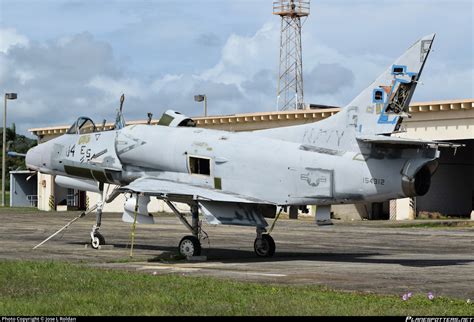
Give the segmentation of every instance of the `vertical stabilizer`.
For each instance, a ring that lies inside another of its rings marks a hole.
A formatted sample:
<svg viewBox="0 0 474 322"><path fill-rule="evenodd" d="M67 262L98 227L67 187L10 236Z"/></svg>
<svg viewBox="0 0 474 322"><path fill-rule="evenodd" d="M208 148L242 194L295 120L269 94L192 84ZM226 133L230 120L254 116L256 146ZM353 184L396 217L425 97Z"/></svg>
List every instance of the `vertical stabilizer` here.
<svg viewBox="0 0 474 322"><path fill-rule="evenodd" d="M435 34L424 36L414 44L379 76L376 80L343 109L347 111L351 110L354 119L350 121L356 126L356 131L365 134L390 134L398 129L403 118L408 116L408 107L420 76L425 62L430 51Z"/></svg>
<svg viewBox="0 0 474 322"><path fill-rule="evenodd" d="M416 42L392 64L369 86L339 112L335 115L326 119L313 123L296 126L257 131L267 137L334 149L348 149L355 144L356 137L364 135L389 135L398 130L404 118L409 116L408 111L409 105L432 45L435 33L421 38Z"/></svg>

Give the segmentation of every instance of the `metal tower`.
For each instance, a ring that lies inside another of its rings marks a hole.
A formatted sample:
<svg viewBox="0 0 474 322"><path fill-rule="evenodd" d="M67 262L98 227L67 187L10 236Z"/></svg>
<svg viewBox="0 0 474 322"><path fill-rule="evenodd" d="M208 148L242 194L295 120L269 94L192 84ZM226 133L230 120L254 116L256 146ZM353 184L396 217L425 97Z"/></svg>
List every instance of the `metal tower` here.
<svg viewBox="0 0 474 322"><path fill-rule="evenodd" d="M300 109L304 109L304 100L302 59L301 32L302 25L301 18L305 18L309 15L310 9L310 2L299 0L280 0L273 2L273 14L281 17L280 57L279 64L279 75L277 93L277 104L278 110Z"/></svg>

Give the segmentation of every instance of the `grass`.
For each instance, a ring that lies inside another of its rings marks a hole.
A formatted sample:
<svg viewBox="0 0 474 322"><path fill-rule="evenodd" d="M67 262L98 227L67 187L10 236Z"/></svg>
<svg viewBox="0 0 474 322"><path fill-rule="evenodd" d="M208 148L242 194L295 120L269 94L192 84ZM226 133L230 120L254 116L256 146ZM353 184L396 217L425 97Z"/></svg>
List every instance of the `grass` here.
<svg viewBox="0 0 474 322"><path fill-rule="evenodd" d="M0 261L0 314L5 315L190 315L381 315L473 315L474 306L462 300L438 297L431 301L422 295L416 295L407 301L402 301L399 296L385 296L359 293L337 292L314 286L288 286L239 282L203 277L191 277L174 274L158 275L133 273L115 270L102 270L79 265L58 262Z"/></svg>
<svg viewBox="0 0 474 322"><path fill-rule="evenodd" d="M461 217L460 216L444 214L437 212L419 211L416 217L416 219L429 219L427 220L433 219L446 220L457 219L461 219Z"/></svg>

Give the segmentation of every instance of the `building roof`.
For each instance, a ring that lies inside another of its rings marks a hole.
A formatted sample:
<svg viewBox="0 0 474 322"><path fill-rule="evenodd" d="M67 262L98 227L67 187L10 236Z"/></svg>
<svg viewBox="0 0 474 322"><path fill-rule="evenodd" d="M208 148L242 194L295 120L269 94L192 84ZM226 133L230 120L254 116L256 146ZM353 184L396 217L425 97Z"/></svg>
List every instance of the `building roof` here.
<svg viewBox="0 0 474 322"><path fill-rule="evenodd" d="M198 127L203 127L224 124L237 124L253 122L292 120L298 120L317 121L331 116L340 111L340 108L326 108L322 109L308 109L284 111L260 112L226 115L219 115L203 117L204 116L192 117ZM474 98L469 99L464 99L424 102L418 102L412 103L409 107L409 113L437 112L455 110L468 110L474 108ZM65 133L70 126L61 125L63 126L57 126L28 129L31 133L37 136L54 135L60 135ZM147 120L136 120L134 121L128 121L127 124L146 124ZM109 130L113 128L114 123L106 123L104 128L98 127L102 130ZM159 120L152 120L151 124L157 124Z"/></svg>

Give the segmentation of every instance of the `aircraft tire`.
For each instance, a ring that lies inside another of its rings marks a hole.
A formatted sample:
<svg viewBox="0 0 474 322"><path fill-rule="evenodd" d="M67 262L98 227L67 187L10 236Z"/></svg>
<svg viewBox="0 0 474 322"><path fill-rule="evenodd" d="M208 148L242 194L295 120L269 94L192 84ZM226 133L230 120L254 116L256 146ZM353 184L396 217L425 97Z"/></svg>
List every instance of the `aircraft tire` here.
<svg viewBox="0 0 474 322"><path fill-rule="evenodd" d="M271 257L274 255L276 247L275 248L275 243L273 239L270 235L266 234L263 234L260 240L256 237L254 244L254 249L257 256L262 257Z"/></svg>
<svg viewBox="0 0 474 322"><path fill-rule="evenodd" d="M201 245L199 240L197 237L189 235L182 238L179 244L178 249L180 255L188 257L189 256L200 256L201 252Z"/></svg>
<svg viewBox="0 0 474 322"><path fill-rule="evenodd" d="M91 245L93 249L99 249L99 248L101 245L105 245L105 238L101 234L97 232L98 233L94 233L94 237L91 241Z"/></svg>

